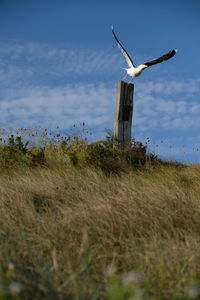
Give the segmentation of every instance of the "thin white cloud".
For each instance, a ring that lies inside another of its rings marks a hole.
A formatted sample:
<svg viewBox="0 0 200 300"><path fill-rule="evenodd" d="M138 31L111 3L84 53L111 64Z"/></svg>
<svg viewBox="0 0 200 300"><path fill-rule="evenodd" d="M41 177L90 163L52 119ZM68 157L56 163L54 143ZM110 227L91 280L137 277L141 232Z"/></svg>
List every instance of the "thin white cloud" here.
<svg viewBox="0 0 200 300"><path fill-rule="evenodd" d="M187 85L185 81L179 81L157 82L158 83L151 82L138 84L135 95L135 123L139 125L141 130L146 130L149 128L160 128L173 130L180 129L180 130L190 128L199 128L198 115L200 108L200 104L198 101L198 95L200 92L200 79L194 79L192 80L188 80Z"/></svg>
<svg viewBox="0 0 200 300"><path fill-rule="evenodd" d="M16 91L15 100L9 99L9 93L4 100L0 101L0 109L2 117L1 120L1 127L9 126L7 125L11 122L13 126L24 127L37 124L46 127L53 127L58 125L67 128L77 122L86 122L88 126L94 127L98 125L109 123L111 113L110 113L114 106L113 100L113 91L108 89L103 85L96 86L90 85L80 85L76 86L68 86L64 88L51 88L47 87L37 88L31 88L24 89L25 93L18 96Z"/></svg>
<svg viewBox="0 0 200 300"><path fill-rule="evenodd" d="M104 84L95 85L95 84L77 84L54 88L50 87L25 87L19 90L12 91L8 91L0 101L0 105L1 117L0 126L5 128L11 121L13 126L25 127L35 123L45 127L58 125L66 128L77 122L85 122L89 127L101 126L104 128L113 128L113 122L115 103L115 88L111 88ZM181 130L191 128L200 128L198 112L200 108L200 104L194 101L190 101L190 89L188 92L188 101L179 100L179 92L171 91L176 100L170 100L170 95L162 95L162 91L156 95L150 92L145 91L145 86L143 86L143 91L141 95L140 85L135 95L134 112L134 118L133 122L135 128L140 131L145 131L149 129L164 130ZM164 90L164 83L161 84ZM167 86L171 85L168 81Z"/></svg>
<svg viewBox="0 0 200 300"><path fill-rule="evenodd" d="M117 70L121 67L118 55L107 51L97 51L93 49L66 49L58 46L58 47L42 44L36 44L30 43L26 44L13 43L9 44L0 44L0 83L15 82L33 80L38 83L47 80L54 80L58 79L62 80L79 78L86 76L96 76L103 73L108 75L113 73L113 69Z"/></svg>
<svg viewBox="0 0 200 300"><path fill-rule="evenodd" d="M144 95L159 94L165 95L182 94L186 94L186 95L190 94L190 96L195 93L200 92L200 80L199 78L197 79L192 79L179 81L175 80L169 81L164 81L158 80L157 82L153 81L149 81L144 83L140 83L137 89L139 94L142 96Z"/></svg>

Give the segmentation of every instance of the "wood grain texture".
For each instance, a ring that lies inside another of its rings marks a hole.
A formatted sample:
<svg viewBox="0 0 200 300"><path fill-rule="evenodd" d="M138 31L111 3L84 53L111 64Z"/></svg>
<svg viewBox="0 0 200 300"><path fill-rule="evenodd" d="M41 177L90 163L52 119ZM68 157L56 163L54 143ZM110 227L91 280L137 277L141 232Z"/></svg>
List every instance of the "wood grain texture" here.
<svg viewBox="0 0 200 300"><path fill-rule="evenodd" d="M121 81L119 81L117 86L116 101L115 117L114 126L114 135L117 141L118 141L119 147L123 148L129 145L130 147L131 139L132 120L133 108L133 100L134 88L134 84L129 83Z"/></svg>

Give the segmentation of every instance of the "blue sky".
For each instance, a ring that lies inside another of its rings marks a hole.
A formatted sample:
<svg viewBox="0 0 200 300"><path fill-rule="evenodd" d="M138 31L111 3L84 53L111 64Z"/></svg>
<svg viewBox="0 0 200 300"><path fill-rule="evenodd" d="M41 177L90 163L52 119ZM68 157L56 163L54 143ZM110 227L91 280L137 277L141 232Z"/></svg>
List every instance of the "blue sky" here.
<svg viewBox="0 0 200 300"><path fill-rule="evenodd" d="M179 50L176 56L164 63L145 70L142 75L134 80L135 85L133 127L133 137L144 142L148 136L151 141L151 149L165 158L183 160L187 162L200 162L200 140L199 136L200 126L199 118L200 112L200 61L199 57L200 49L199 31L200 27L200 1L196 0L142 0L108 1L32 0L0 0L0 128L22 128L36 126L53 129L58 126L67 133L74 124L85 122L87 127L92 133L93 140L105 137L105 129L113 129L113 123L115 103L115 94L117 82L124 76L123 68L126 64L111 34L111 25L113 25L117 35L137 64L159 56L174 48Z"/></svg>

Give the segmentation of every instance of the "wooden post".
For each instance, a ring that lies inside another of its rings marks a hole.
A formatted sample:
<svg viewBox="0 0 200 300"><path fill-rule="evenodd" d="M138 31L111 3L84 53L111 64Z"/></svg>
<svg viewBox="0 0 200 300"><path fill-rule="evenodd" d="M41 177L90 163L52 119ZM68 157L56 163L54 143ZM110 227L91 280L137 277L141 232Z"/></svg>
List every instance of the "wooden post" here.
<svg viewBox="0 0 200 300"><path fill-rule="evenodd" d="M117 86L116 105L115 113L114 130L114 136L118 142L118 146L123 149L127 146L130 146L131 142L132 117L133 111L133 100L134 88L134 84L129 83L121 81L119 81Z"/></svg>

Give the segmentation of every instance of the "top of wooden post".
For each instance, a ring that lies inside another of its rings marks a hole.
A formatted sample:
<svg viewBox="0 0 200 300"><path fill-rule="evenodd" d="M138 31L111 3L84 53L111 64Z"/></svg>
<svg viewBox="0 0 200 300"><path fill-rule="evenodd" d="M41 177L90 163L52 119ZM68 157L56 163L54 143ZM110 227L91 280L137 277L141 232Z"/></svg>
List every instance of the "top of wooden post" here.
<svg viewBox="0 0 200 300"><path fill-rule="evenodd" d="M134 83L122 81L118 81L118 84L122 84L123 86L123 84L127 86L134 86Z"/></svg>

